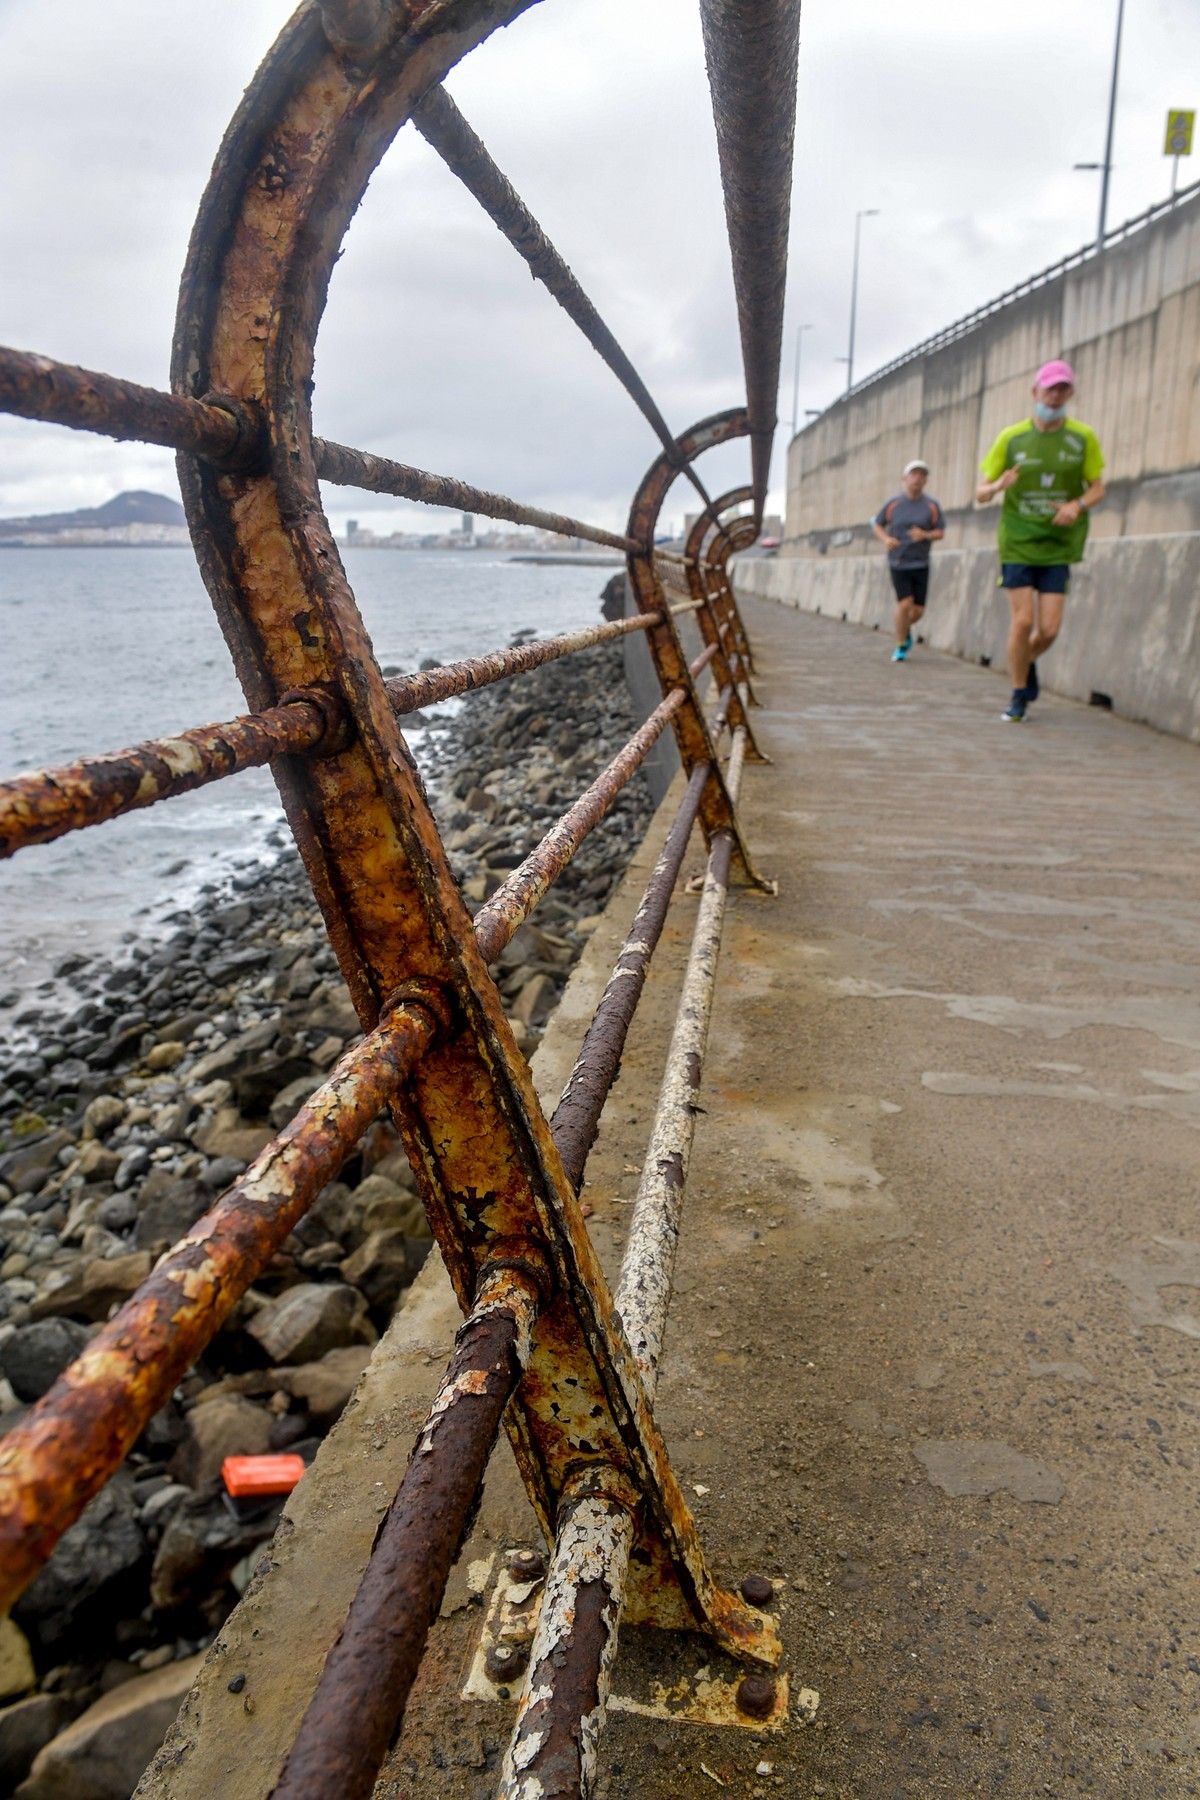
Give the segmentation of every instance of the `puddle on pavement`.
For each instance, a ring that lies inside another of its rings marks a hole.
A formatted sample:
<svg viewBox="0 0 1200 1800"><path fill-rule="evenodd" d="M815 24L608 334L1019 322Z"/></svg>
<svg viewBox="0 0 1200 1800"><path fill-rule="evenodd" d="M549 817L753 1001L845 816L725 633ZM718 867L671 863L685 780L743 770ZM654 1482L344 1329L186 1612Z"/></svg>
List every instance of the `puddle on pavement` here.
<svg viewBox="0 0 1200 1800"><path fill-rule="evenodd" d="M846 997L883 1000L918 999L943 1006L949 1016L996 1028L1017 1036L1037 1033L1054 1040L1090 1027L1143 1031L1164 1043L1200 1050L1200 1002L1183 993L1107 998L1080 998L1069 1005L1019 1000L1006 995L966 995L892 986L865 978L847 977L830 981L832 990Z"/></svg>
<svg viewBox="0 0 1200 1800"><path fill-rule="evenodd" d="M1059 1362L1039 1362L1031 1358L1028 1362L1028 1371L1032 1378L1051 1378L1092 1384L1095 1378L1087 1368L1078 1362L1067 1361Z"/></svg>
<svg viewBox="0 0 1200 1800"><path fill-rule="evenodd" d="M1110 1090L1101 1090L1087 1083L1057 1083L1028 1081L1017 1078L987 1078L954 1071L923 1071L921 1081L926 1090L944 1095L963 1097L1035 1098L1043 1100L1079 1101L1098 1105L1120 1113L1141 1110L1160 1112L1194 1128L1200 1128L1200 1084L1183 1086L1180 1078L1174 1078L1174 1086L1166 1093L1124 1094Z"/></svg>
<svg viewBox="0 0 1200 1800"><path fill-rule="evenodd" d="M873 1162L873 1127L887 1104L871 1096L819 1096L809 1093L793 1102L792 1116L785 1121L764 1107L756 1122L756 1153L800 1180L806 1211L843 1212L866 1205L892 1205L885 1191L885 1178ZM803 1123L793 1122L798 1111Z"/></svg>
<svg viewBox="0 0 1200 1800"><path fill-rule="evenodd" d="M1200 1313L1184 1307L1172 1307L1164 1296L1164 1289L1200 1289L1200 1244L1167 1237L1157 1237L1152 1241L1162 1254L1154 1256L1138 1252L1109 1268L1108 1273L1128 1289L1130 1309L1136 1326L1159 1326L1193 1339L1200 1339Z"/></svg>
<svg viewBox="0 0 1200 1800"><path fill-rule="evenodd" d="M931 1440L913 1446L913 1453L924 1466L931 1482L953 1497L978 1496L1006 1490L1019 1500L1057 1505L1066 1488L1060 1476L1040 1459L1025 1455L1000 1440L954 1440Z"/></svg>

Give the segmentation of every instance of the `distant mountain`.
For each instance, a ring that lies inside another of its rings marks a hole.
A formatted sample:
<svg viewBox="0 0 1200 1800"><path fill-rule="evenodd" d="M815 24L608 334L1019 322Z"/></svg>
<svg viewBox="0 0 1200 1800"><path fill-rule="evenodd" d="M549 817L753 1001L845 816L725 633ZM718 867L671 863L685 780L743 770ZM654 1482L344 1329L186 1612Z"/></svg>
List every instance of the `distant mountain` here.
<svg viewBox="0 0 1200 1800"><path fill-rule="evenodd" d="M82 529L107 530L137 525L173 526L182 527L186 524L183 507L171 498L147 491L123 491L100 506L44 515L0 518L0 537L36 532L45 533Z"/></svg>

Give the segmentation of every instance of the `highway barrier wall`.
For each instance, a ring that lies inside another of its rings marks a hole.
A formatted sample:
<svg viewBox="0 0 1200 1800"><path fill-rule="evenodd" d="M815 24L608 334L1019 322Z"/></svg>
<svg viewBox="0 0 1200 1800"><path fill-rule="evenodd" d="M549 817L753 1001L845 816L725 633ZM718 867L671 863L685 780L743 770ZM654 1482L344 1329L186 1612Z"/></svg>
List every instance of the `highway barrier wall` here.
<svg viewBox="0 0 1200 1800"><path fill-rule="evenodd" d="M789 448L787 513L783 554L830 557L861 555L871 539L868 521L898 485L903 464L919 454L931 464L930 489L947 512L947 546L962 550L992 542L996 517L972 508L979 463L1000 428L1029 414L1033 374L1048 357L1066 356L1077 372L1076 414L1098 431L1106 456L1109 497L1092 522L1094 537L1200 531L1200 185L1177 202L1118 228L1101 252L1083 251L946 329L861 383L794 438Z"/></svg>
<svg viewBox="0 0 1200 1800"><path fill-rule="evenodd" d="M1073 577L1060 638L1038 670L1045 688L1074 699L1108 706L1123 716L1200 743L1200 531L1094 541ZM754 596L891 634L894 599L884 556L880 554L823 558L738 558L733 568L737 597ZM1009 607L996 581L999 571L994 547L935 553L929 603L921 630L931 647L1001 669L1005 668Z"/></svg>

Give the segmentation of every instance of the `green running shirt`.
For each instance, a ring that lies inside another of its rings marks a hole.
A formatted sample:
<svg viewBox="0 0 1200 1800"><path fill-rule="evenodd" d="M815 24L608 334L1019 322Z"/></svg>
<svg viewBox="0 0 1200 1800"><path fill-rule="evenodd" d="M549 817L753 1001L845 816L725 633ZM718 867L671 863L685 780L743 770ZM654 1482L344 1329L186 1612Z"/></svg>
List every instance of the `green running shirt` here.
<svg viewBox="0 0 1200 1800"><path fill-rule="evenodd" d="M1086 510L1072 527L1055 526L1050 522L1059 506L1080 496L1103 472L1104 460L1098 439L1090 427L1070 417L1059 430L1039 431L1031 418L1005 428L995 440L980 467L984 480L995 481L1006 469L1016 466L1020 472L1017 482L1004 492L999 528L1000 561L1042 566L1079 562L1082 557L1090 522Z"/></svg>

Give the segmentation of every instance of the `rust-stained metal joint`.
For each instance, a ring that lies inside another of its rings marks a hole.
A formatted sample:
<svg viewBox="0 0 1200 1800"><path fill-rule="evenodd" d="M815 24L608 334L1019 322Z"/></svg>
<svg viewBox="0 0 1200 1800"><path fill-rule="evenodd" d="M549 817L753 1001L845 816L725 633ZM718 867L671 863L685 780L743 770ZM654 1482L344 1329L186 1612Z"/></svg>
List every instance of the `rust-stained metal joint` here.
<svg viewBox="0 0 1200 1800"><path fill-rule="evenodd" d="M319 8L323 32L331 50L352 68L365 69L376 57L386 41L389 33L389 8L385 0L320 0Z"/></svg>
<svg viewBox="0 0 1200 1800"><path fill-rule="evenodd" d="M209 455L204 459L220 469L232 473L258 473L264 468L266 461L266 429L262 415L254 404L218 391L209 391L200 397L203 404L214 408L230 416L235 423L237 435L232 446L222 453Z"/></svg>
<svg viewBox="0 0 1200 1800"><path fill-rule="evenodd" d="M320 715L324 724L322 735L305 754L308 759L321 760L343 753L355 739L353 723L339 696L329 688L315 684L286 690L279 698L279 705L303 704L314 708Z"/></svg>
<svg viewBox="0 0 1200 1800"><path fill-rule="evenodd" d="M516 1581L529 1582L540 1581L546 1574L546 1558L542 1552L533 1548L523 1547L514 1549L507 1553L505 1563L509 1576Z"/></svg>
<svg viewBox="0 0 1200 1800"><path fill-rule="evenodd" d="M434 1034L431 1044L450 1035L455 1023L455 1010L447 988L432 979L417 976L404 981L385 998L380 1007L378 1024L383 1024L396 1010L415 1008L425 1013L431 1022Z"/></svg>
<svg viewBox="0 0 1200 1800"><path fill-rule="evenodd" d="M517 1641L495 1643L489 1648L485 1660L485 1670L490 1679L498 1683L512 1682L525 1668L529 1659L529 1644Z"/></svg>
<svg viewBox="0 0 1200 1800"><path fill-rule="evenodd" d="M552 1297L554 1280L549 1260L542 1248L530 1240L499 1237L492 1240L486 1265L481 1269L476 1285L476 1307L488 1303L500 1305L505 1303L503 1291L514 1275L527 1283L540 1308Z"/></svg>

